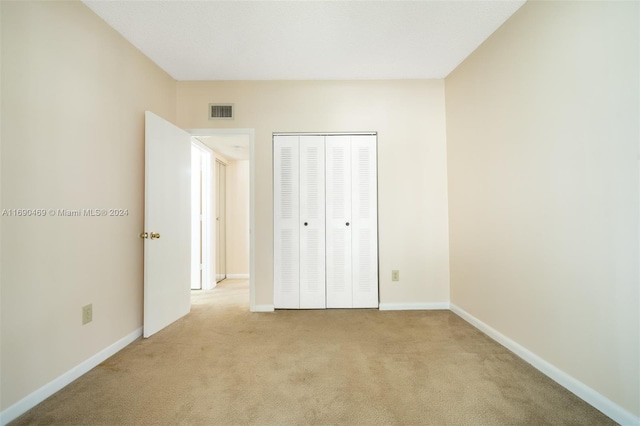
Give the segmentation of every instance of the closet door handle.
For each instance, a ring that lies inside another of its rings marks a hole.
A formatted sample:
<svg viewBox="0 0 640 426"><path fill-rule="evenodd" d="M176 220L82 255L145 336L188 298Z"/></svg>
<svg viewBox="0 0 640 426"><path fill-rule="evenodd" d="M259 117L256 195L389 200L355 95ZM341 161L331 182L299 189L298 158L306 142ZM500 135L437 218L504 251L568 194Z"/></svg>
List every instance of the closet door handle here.
<svg viewBox="0 0 640 426"><path fill-rule="evenodd" d="M346 222L346 226L349 226L351 224L348 222Z"/></svg>
<svg viewBox="0 0 640 426"><path fill-rule="evenodd" d="M304 226L307 226L309 224L306 222L304 222Z"/></svg>

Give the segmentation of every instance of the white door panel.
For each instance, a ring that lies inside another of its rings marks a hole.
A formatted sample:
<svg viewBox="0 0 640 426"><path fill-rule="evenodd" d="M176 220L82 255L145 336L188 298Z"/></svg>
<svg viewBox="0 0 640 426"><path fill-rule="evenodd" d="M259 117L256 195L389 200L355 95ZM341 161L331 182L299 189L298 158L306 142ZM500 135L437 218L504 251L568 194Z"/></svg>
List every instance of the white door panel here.
<svg viewBox="0 0 640 426"><path fill-rule="evenodd" d="M300 136L300 179L300 303L300 308L309 308L314 309L325 308L325 175L324 152L324 136Z"/></svg>
<svg viewBox="0 0 640 426"><path fill-rule="evenodd" d="M276 136L274 140L273 149L274 179L273 183L274 199L274 307L279 308L287 308L294 309L300 307L300 260L299 253L300 249L299 220L299 138L295 136Z"/></svg>
<svg viewBox="0 0 640 426"><path fill-rule="evenodd" d="M351 235L351 152L349 136L327 136L325 140L326 163L326 276L327 308L351 308L353 303L352 290Z"/></svg>
<svg viewBox="0 0 640 426"><path fill-rule="evenodd" d="M151 237L155 234L159 234L159 238L145 238L144 243L144 295L143 336L148 337L190 312L191 246L190 199L191 137L188 133L150 112L145 112L145 220L144 229Z"/></svg>
<svg viewBox="0 0 640 426"><path fill-rule="evenodd" d="M378 270L377 247L377 208L376 137L369 135L360 135L351 137L352 169L352 254L353 276L353 308L378 308Z"/></svg>

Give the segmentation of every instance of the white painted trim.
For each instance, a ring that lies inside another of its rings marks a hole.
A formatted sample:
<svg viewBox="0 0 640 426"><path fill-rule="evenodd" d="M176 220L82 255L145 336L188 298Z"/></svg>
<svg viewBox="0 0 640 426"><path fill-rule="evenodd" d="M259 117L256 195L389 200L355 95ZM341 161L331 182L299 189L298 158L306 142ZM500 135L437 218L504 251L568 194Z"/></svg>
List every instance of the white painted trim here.
<svg viewBox="0 0 640 426"><path fill-rule="evenodd" d="M204 282L202 288L203 289L192 289L192 291L209 290L216 288L218 283L214 280L209 281L211 282Z"/></svg>
<svg viewBox="0 0 640 426"><path fill-rule="evenodd" d="M450 304L451 311L505 347L530 364L544 374L615 421L622 425L630 426L633 425L640 425L640 418L615 403L570 375L550 363L473 316L455 304Z"/></svg>
<svg viewBox="0 0 640 426"><path fill-rule="evenodd" d="M274 305L255 305L250 308L251 312L274 312L275 310Z"/></svg>
<svg viewBox="0 0 640 426"><path fill-rule="evenodd" d="M293 132L277 132L273 133L273 137L278 136L343 136L362 135L366 135L377 136L377 131L360 131L362 132L354 131L348 131L346 132Z"/></svg>
<svg viewBox="0 0 640 426"><path fill-rule="evenodd" d="M379 303L379 310L449 310L449 302L437 302L435 303Z"/></svg>
<svg viewBox="0 0 640 426"><path fill-rule="evenodd" d="M250 310L254 311L256 310L255 289L255 278L256 274L255 265L255 251L256 245L255 236L256 232L255 219L255 189L256 185L255 178L255 133L254 129L250 129L250 211L250 275L249 279L250 291Z"/></svg>
<svg viewBox="0 0 640 426"><path fill-rule="evenodd" d="M248 279L250 278L250 274L226 274L226 279Z"/></svg>
<svg viewBox="0 0 640 426"><path fill-rule="evenodd" d="M4 410L0 414L0 425L4 426L29 410L86 373L104 361L118 352L138 338L142 336L142 326L134 331L97 353L25 397Z"/></svg>

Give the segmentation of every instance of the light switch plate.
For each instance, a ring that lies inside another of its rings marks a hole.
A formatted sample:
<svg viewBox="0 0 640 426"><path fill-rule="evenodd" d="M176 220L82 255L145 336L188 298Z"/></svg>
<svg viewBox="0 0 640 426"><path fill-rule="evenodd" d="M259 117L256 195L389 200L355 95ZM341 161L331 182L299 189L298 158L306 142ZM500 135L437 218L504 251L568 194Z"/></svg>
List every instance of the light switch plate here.
<svg viewBox="0 0 640 426"><path fill-rule="evenodd" d="M82 324L84 325L92 321L92 304L88 304L90 305L83 306L82 309Z"/></svg>

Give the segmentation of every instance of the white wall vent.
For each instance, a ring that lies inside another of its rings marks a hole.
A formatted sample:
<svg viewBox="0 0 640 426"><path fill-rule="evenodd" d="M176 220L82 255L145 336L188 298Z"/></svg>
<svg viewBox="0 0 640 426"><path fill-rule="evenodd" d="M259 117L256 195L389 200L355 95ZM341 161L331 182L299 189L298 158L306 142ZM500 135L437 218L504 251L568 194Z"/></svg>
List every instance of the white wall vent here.
<svg viewBox="0 0 640 426"><path fill-rule="evenodd" d="M215 104L211 103L213 104L209 104L209 119L234 119L234 104Z"/></svg>

